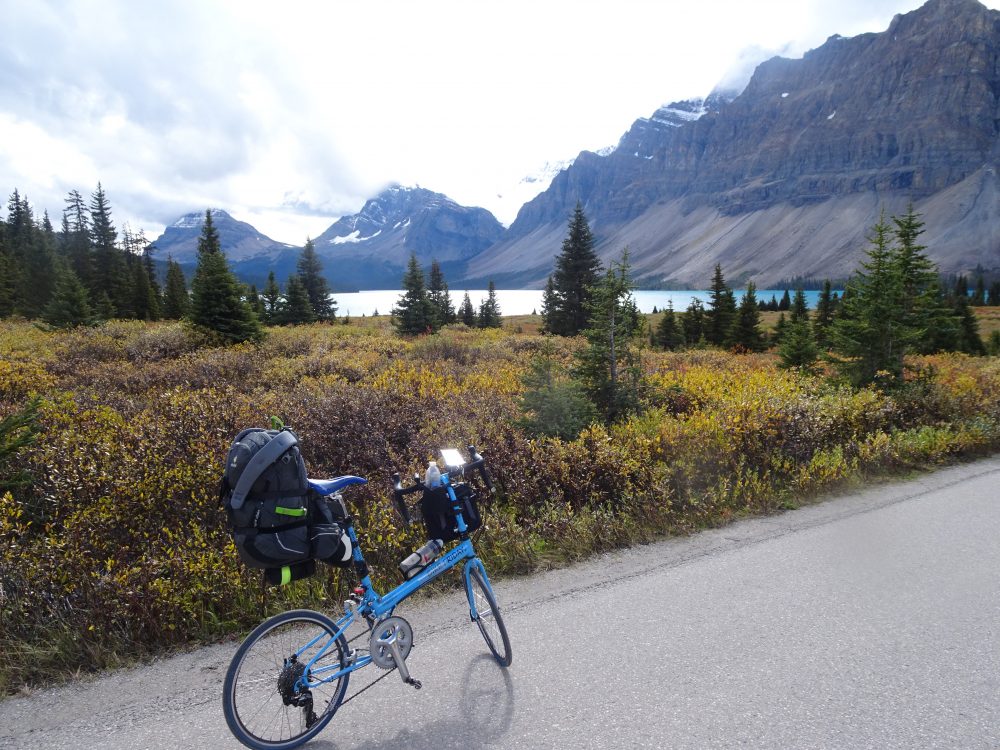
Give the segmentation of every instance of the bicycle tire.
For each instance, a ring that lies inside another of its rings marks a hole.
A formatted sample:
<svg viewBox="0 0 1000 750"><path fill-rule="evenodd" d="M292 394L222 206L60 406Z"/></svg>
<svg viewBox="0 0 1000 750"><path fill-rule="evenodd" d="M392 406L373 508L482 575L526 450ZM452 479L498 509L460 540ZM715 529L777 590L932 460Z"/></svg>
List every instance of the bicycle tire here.
<svg viewBox="0 0 1000 750"><path fill-rule="evenodd" d="M333 637L337 629L335 623L323 614L308 610L293 610L270 618L259 625L248 635L235 654L227 671L223 691L223 712L229 729L242 744L255 750L289 750L311 740L329 723L344 698L350 674L344 674L334 682L315 688L304 699L300 693L294 696L295 700L311 700L312 705L289 705L281 694L279 679L289 680L288 658L315 638L320 641L303 654L300 663L305 664L328 641L323 634ZM318 664L346 666L348 649L346 640L341 635Z"/></svg>
<svg viewBox="0 0 1000 750"><path fill-rule="evenodd" d="M512 662L512 652L509 637L493 592L486 584L479 569L474 567L470 573L467 585L469 593L474 601L477 614L475 621L488 647L499 664L504 667L509 667Z"/></svg>

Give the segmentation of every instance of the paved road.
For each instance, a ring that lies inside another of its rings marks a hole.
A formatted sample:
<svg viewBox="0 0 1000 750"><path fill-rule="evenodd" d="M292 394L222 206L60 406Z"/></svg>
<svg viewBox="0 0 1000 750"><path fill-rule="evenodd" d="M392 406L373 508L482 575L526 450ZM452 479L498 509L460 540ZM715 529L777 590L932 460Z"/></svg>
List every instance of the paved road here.
<svg viewBox="0 0 1000 750"><path fill-rule="evenodd" d="M498 584L514 648L514 665L505 672L494 665L455 595L399 609L415 625L416 645L407 664L425 688L418 692L391 676L345 708L310 747L316 750L454 748L1000 748L1000 459L989 459L904 483L882 486L794 511L604 557L573 568ZM239 747L227 733L220 709L220 685L235 645L229 643L84 683L0 702L0 748L210 749Z"/></svg>

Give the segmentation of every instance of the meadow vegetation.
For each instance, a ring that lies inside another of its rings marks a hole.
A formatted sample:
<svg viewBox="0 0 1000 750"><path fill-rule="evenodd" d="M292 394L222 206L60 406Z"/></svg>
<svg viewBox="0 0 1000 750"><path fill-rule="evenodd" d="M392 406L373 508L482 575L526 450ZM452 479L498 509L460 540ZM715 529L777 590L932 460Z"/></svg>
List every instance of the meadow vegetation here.
<svg viewBox="0 0 1000 750"><path fill-rule="evenodd" d="M501 491L488 510L477 546L498 576L535 570L601 551L794 505L833 487L991 451L1000 446L1000 360L954 353L908 357L902 385L855 388L832 379L821 362L814 373L780 367L777 353L735 353L714 349L635 352L644 384L639 407L609 426L598 423L554 437L540 436L522 412L526 387L546 374L574 365L587 340L537 335L540 318L523 318L483 330L450 325L433 335L401 339L386 318L269 329L262 342L223 347L207 344L181 323L114 322L66 331L44 330L20 320L0 321L0 420L35 410L34 420L12 419L7 441L21 440L0 464L5 489L0 497L0 694L25 684L118 664L173 647L222 638L256 624L264 614L294 606L331 607L353 583L352 574L326 567L312 579L262 593L260 574L240 567L216 493L224 454L237 431L277 416L298 432L311 476L359 474L371 483L346 492L379 587L395 584L397 563L423 541L419 527L402 528L388 499L391 473L420 471L440 446L477 445L487 456Z"/></svg>

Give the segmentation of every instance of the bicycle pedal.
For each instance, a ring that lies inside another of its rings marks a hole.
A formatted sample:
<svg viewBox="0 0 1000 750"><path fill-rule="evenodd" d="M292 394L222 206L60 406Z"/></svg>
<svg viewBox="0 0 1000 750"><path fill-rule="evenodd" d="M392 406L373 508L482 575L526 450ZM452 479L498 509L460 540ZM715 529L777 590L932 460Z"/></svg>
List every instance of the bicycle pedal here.
<svg viewBox="0 0 1000 750"><path fill-rule="evenodd" d="M420 681L413 678L409 678L404 681L408 684L412 685L415 689L419 690L422 688L422 684Z"/></svg>

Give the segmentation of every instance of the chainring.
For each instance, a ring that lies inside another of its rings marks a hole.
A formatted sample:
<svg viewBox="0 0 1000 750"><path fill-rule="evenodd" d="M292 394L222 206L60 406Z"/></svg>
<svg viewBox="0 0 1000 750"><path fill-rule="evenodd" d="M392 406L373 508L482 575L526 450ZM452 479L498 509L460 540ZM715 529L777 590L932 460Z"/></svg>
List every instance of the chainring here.
<svg viewBox="0 0 1000 750"><path fill-rule="evenodd" d="M397 666L390 645L394 641L398 646L401 657L405 661L413 645L413 633L412 628L406 620L397 616L392 616L375 624L369 643L372 662L381 669L391 669Z"/></svg>

